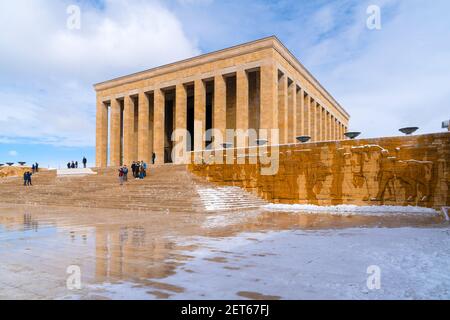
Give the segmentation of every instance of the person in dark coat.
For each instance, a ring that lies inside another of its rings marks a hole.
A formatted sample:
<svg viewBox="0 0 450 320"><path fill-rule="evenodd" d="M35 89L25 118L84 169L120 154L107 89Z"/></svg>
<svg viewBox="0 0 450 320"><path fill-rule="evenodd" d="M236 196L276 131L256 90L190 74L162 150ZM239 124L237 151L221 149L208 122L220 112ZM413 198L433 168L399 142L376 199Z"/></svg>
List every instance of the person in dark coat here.
<svg viewBox="0 0 450 320"><path fill-rule="evenodd" d="M32 173L30 172L28 172L28 176L27 183L29 186L32 186L32 179L31 181Z"/></svg>
<svg viewBox="0 0 450 320"><path fill-rule="evenodd" d="M69 161L67 164L67 168L70 169L71 167L71 165Z"/></svg>
<svg viewBox="0 0 450 320"><path fill-rule="evenodd" d="M119 177L119 184L122 185L123 185L124 177L123 169L122 167L118 169L119 175L118 173Z"/></svg>
<svg viewBox="0 0 450 320"><path fill-rule="evenodd" d="M87 162L87 160L84 156L82 161L84 168L86 168Z"/></svg>
<svg viewBox="0 0 450 320"><path fill-rule="evenodd" d="M39 169L39 165L36 161L35 166L35 172L37 173Z"/></svg>
<svg viewBox="0 0 450 320"><path fill-rule="evenodd" d="M138 162L135 163L135 168L134 177L137 179L139 179L140 169L140 163Z"/></svg>
<svg viewBox="0 0 450 320"><path fill-rule="evenodd" d="M123 173L123 181L126 182L127 182L128 173L128 169L126 165L124 165L122 169Z"/></svg>
<svg viewBox="0 0 450 320"><path fill-rule="evenodd" d="M28 178L28 171L25 171L23 175L24 185L25 186L27 186Z"/></svg>
<svg viewBox="0 0 450 320"><path fill-rule="evenodd" d="M135 177L136 170L136 163L133 161L131 165L131 169L134 179L136 176Z"/></svg>
<svg viewBox="0 0 450 320"><path fill-rule="evenodd" d="M35 164L32 164L32 173L35 173Z"/></svg>
<svg viewBox="0 0 450 320"><path fill-rule="evenodd" d="M153 151L152 156L152 164L155 164L156 155Z"/></svg>
<svg viewBox="0 0 450 320"><path fill-rule="evenodd" d="M76 161L75 164L75 168L78 168L78 161Z"/></svg>

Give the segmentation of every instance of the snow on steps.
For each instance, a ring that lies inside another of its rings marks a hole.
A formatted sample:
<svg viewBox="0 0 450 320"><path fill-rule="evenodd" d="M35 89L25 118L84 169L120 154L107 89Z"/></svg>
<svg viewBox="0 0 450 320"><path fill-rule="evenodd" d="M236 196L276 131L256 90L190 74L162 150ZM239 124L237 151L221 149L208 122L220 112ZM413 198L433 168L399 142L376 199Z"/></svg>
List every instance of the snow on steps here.
<svg viewBox="0 0 450 320"><path fill-rule="evenodd" d="M206 210L211 211L231 210L246 209L257 208L267 204L265 201L253 195L238 187L233 187L229 186L223 187L212 187L198 186L197 191Z"/></svg>
<svg viewBox="0 0 450 320"><path fill-rule="evenodd" d="M89 168L74 168L70 169L57 169L57 176L77 176L90 175L97 174L97 172L95 172L91 169Z"/></svg>

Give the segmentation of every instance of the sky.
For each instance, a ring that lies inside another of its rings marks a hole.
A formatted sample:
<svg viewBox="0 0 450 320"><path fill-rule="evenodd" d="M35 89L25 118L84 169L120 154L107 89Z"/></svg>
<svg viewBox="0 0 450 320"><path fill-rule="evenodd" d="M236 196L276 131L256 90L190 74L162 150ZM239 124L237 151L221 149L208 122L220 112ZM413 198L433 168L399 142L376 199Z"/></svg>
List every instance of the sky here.
<svg viewBox="0 0 450 320"><path fill-rule="evenodd" d="M407 126L420 126L418 133L441 132L441 122L450 119L450 1L444 0L425 1L421 0L314 0L271 1L167 0L163 1L139 0L16 0L0 2L0 163L24 161L39 162L41 166L59 167L72 160L81 160L85 155L92 166L95 160L95 98L94 83L272 35L276 35L351 115L349 130L362 131L362 137L398 136L398 129ZM371 21L373 5L380 8L380 28L368 28L367 21ZM73 24L73 5L80 9L79 27Z"/></svg>

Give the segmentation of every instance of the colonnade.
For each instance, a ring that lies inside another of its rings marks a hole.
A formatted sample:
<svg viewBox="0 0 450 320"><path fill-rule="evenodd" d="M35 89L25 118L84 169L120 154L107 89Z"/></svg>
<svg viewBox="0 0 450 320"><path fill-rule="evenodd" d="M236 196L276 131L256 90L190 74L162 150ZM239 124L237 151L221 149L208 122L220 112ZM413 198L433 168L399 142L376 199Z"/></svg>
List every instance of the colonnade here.
<svg viewBox="0 0 450 320"><path fill-rule="evenodd" d="M347 130L344 117L313 94L302 83L274 64L262 64L252 68L240 67L233 70L222 70L213 74L201 75L185 79L179 79L151 87L141 88L105 97L97 95L96 141L97 167L116 166L142 160L150 164L154 154L156 163L179 162L183 159L171 159L171 152L174 144L180 141L187 141L183 146L187 151L197 151L212 147L219 147L222 142L231 142L226 135L226 129L233 129L242 132L252 128L261 133L265 129L279 129L279 144L296 143L296 136L306 135L311 137L311 142L345 139L344 134ZM204 133L213 127L215 131L214 138L205 137ZM247 137L243 140L246 146L256 144L251 138ZM176 141L172 141L173 130L177 130ZM269 137L269 143L278 143ZM218 140L216 136L225 137Z"/></svg>

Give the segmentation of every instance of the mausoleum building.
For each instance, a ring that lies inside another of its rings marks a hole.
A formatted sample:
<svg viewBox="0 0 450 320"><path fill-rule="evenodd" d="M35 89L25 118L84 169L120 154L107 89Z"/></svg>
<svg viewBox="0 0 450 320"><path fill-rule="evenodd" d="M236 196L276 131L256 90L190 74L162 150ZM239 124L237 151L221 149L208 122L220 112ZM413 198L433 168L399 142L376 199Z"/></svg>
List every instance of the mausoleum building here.
<svg viewBox="0 0 450 320"><path fill-rule="evenodd" d="M218 148L225 142L235 143L226 134L227 129L234 129L240 134L251 131L257 134L245 136L244 146L256 145L256 139L266 138L269 144L285 144L296 143L296 136L310 136L312 142L344 139L344 134L348 127L349 115L330 94L303 66L275 36L251 42L103 82L95 85L97 99L96 122L96 166L101 167L122 165L141 160L150 163L154 153L158 163L182 162L184 159L172 159L172 150L178 139L184 139L183 147L188 151L199 151L212 148ZM277 142L271 135L263 132L278 128ZM182 134L172 139L172 133L176 130ZM205 134L212 129L213 134Z"/></svg>

